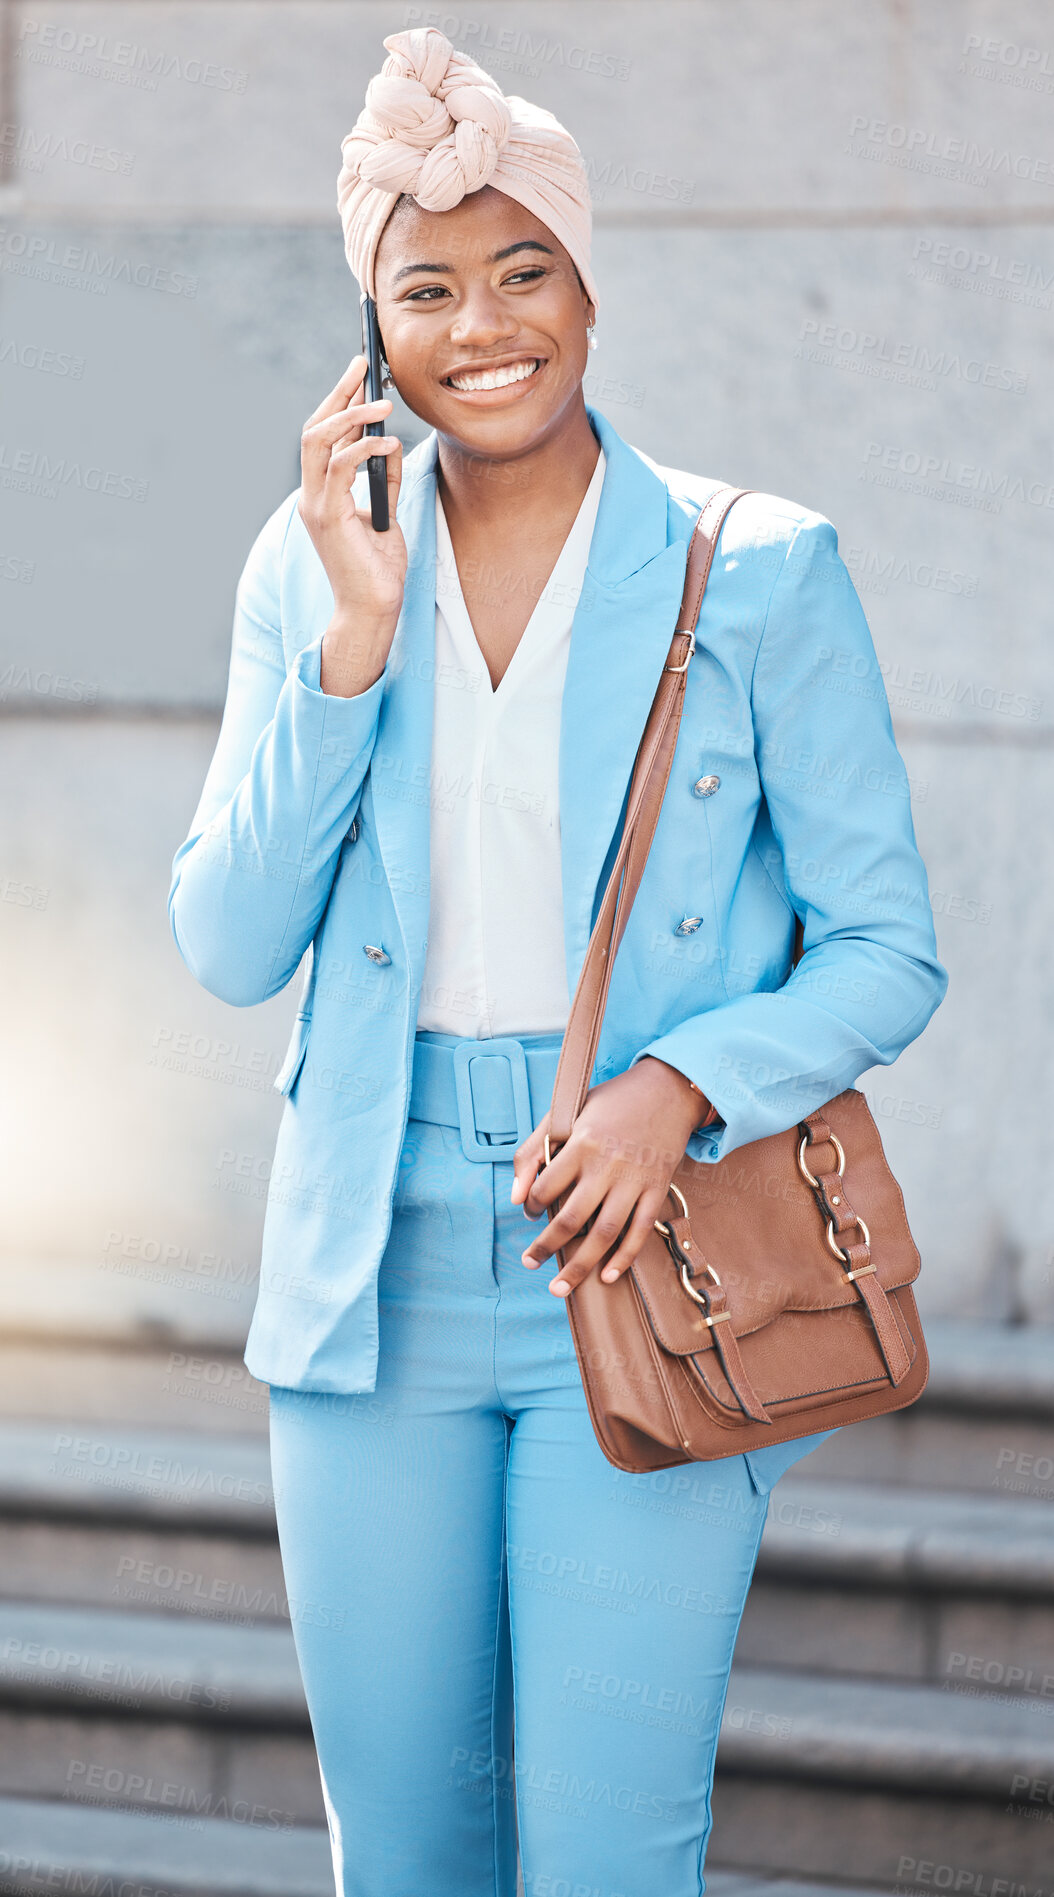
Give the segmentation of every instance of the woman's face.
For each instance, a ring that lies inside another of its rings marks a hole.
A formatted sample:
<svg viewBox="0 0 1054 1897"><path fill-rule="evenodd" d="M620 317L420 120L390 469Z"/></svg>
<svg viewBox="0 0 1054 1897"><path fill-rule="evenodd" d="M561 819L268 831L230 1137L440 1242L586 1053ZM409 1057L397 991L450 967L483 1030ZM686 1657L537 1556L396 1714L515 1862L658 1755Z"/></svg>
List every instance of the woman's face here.
<svg viewBox="0 0 1054 1897"><path fill-rule="evenodd" d="M401 397L415 414L467 453L501 459L525 453L559 428L582 401L581 384L587 358L586 325L594 313L570 257L547 226L499 190L487 185L445 213L425 212L410 197L400 202L382 233L375 265L378 321L386 358ZM479 387L484 374L499 386Z"/></svg>

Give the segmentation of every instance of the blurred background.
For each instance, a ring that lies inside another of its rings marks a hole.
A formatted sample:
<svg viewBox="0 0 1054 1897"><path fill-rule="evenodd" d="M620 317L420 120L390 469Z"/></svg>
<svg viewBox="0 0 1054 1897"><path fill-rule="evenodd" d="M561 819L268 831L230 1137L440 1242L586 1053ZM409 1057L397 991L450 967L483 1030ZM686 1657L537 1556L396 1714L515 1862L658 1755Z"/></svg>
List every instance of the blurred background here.
<svg viewBox="0 0 1054 1897"><path fill-rule="evenodd" d="M45 0L31 7L0 5L0 619L0 910L6 1002L0 1300L0 1889L316 1897L332 1890L318 1778L299 1684L269 1502L265 1391L241 1365L279 1101L272 1087L295 1011L297 983L265 1007L235 1012L198 989L178 958L165 915L171 858L189 826L223 707L235 583L257 528L299 480L299 430L358 347L358 291L345 262L334 193L341 149L390 32L429 23L575 132L592 178L601 312L585 392L626 439L662 463L785 495L830 517L870 620L911 785L950 994L923 1038L893 1066L862 1077L923 1254L918 1290L934 1365L926 1397L911 1411L840 1435L776 1488L724 1713L709 1891L1046 1893L1054 1882L1054 1242L1049 1141L1052 1036L1050 822L1054 717L1051 562L1054 515L1054 18L1048 5L940 0L586 0L441 12L354 0ZM424 431L398 406L394 425L410 446Z"/></svg>

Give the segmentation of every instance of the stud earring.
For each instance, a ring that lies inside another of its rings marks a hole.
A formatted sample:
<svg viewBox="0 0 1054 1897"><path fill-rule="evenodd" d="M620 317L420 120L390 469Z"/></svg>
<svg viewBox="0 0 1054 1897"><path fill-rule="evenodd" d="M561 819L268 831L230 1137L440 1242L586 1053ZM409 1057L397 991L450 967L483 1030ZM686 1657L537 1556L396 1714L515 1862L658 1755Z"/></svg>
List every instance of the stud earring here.
<svg viewBox="0 0 1054 1897"><path fill-rule="evenodd" d="M586 331L587 335L587 348L590 350L595 350L597 346L594 324L589 324Z"/></svg>

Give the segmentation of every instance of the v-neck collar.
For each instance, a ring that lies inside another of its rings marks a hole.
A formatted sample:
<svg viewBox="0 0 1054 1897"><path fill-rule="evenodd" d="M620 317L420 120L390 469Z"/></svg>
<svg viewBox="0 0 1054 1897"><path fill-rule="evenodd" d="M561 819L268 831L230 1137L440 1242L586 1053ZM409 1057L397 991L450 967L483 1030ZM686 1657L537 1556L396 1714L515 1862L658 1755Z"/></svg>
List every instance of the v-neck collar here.
<svg viewBox="0 0 1054 1897"><path fill-rule="evenodd" d="M581 503L551 571L534 604L528 622L496 687L491 683L489 670L468 612L437 479L435 486L437 599L463 660L477 667L492 702L503 694L511 674L514 684L537 645L542 624L551 623L553 593L578 567L583 581L600 501L606 467L606 456L601 445L595 467ZM568 593L566 602L569 618L575 602ZM441 578L447 582L440 591Z"/></svg>

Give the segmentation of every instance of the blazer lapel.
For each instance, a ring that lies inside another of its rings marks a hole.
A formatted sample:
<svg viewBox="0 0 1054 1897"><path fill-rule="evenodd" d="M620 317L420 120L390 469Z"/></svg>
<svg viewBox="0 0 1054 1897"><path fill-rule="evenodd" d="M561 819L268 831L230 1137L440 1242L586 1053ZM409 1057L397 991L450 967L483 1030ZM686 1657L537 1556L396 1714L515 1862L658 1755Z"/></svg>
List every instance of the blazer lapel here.
<svg viewBox="0 0 1054 1897"><path fill-rule="evenodd" d="M430 791L433 730L435 625L435 469L437 439L433 431L406 459L397 513L407 546L408 562L403 605L390 653L391 679L383 695L370 774L378 843L393 901L406 946L411 995L422 978L429 913Z"/></svg>
<svg viewBox="0 0 1054 1897"><path fill-rule="evenodd" d="M678 537L669 543L667 484L644 456L625 443L605 417L586 406L607 462L584 584L574 613L563 695L558 769L565 948L569 993L574 991L591 931L598 881L619 821L637 750L673 633L686 570L687 543ZM435 498L438 439L432 431L406 459L398 516L408 547L407 589L390 659L392 677L382 702L371 774L378 842L407 950L412 992L422 978L430 896L430 811L435 635Z"/></svg>
<svg viewBox="0 0 1054 1897"><path fill-rule="evenodd" d="M584 584L575 612L563 695L559 763L559 789L565 946L569 994L574 992L592 927L600 875L620 817L637 750L671 641L682 595L688 544L677 537L668 545L668 490L662 477L595 409L586 409L608 461Z"/></svg>

